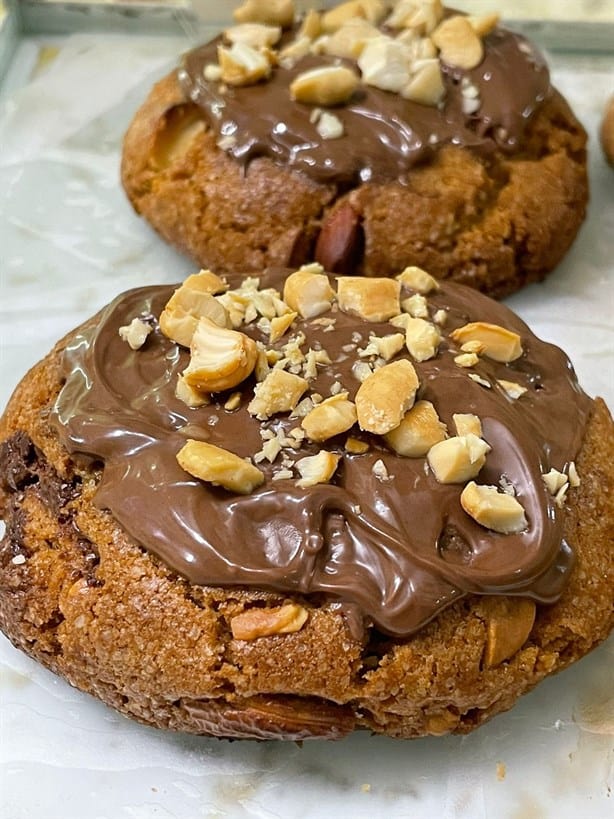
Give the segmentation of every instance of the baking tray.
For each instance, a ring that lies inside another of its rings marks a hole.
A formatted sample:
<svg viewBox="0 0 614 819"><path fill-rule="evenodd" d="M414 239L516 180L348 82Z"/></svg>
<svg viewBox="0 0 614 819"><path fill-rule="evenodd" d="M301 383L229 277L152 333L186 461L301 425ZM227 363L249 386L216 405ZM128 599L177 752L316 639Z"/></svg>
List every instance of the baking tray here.
<svg viewBox="0 0 614 819"><path fill-rule="evenodd" d="M134 724L52 675L1 639L0 644L0 816L7 819L194 819L198 817L369 817L386 815L418 819L600 819L611 814L614 759L613 639L521 700L516 707L467 737L431 738L406 742L360 734L335 743L228 742L166 733ZM124 289L140 284L174 282L193 271L193 265L159 240L131 210L118 184L118 159L123 131L154 79L164 74L188 45L217 31L232 3L202 3L195 9L183 3L27 3L9 5L0 21L0 47L4 68L0 97L0 405L4 405L20 376L64 334ZM566 348L587 391L614 404L614 174L602 157L595 134L606 99L614 90L611 55L602 44L613 43L612 28L598 48L593 36L569 50L560 29L550 55L554 78L589 131L592 197L587 220L570 254L544 284L531 287L507 301L543 337ZM553 38L553 21L532 21L535 30Z"/></svg>

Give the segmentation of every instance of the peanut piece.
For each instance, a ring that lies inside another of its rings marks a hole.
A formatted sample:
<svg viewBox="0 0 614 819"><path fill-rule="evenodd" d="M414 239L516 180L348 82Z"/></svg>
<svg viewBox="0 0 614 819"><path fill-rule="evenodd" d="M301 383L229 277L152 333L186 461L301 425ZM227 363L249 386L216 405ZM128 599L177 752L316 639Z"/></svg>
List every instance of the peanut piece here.
<svg viewBox="0 0 614 819"><path fill-rule="evenodd" d="M321 450L317 455L304 457L298 460L294 464L302 478L297 483L298 487L305 488L322 483L328 483L332 477L338 465L341 456L324 450Z"/></svg>
<svg viewBox="0 0 614 819"><path fill-rule="evenodd" d="M209 394L203 393L187 384L183 376L179 374L177 381L175 392L175 396L190 408L196 408L210 404L210 398Z"/></svg>
<svg viewBox="0 0 614 819"><path fill-rule="evenodd" d="M414 318L409 316L405 325L406 331L405 339L407 348L412 357L419 362L431 359L436 355L441 339L441 335L437 327L433 324L420 318Z"/></svg>
<svg viewBox="0 0 614 819"><path fill-rule="evenodd" d="M429 451L426 457L430 467L439 483L463 483L477 476L485 462L485 457L491 448L485 441L472 434L452 437L435 444Z"/></svg>
<svg viewBox="0 0 614 819"><path fill-rule="evenodd" d="M395 4L392 12L385 22L387 26L398 29L407 28L414 30L418 34L427 34L433 31L443 16L443 7L440 0L400 0Z"/></svg>
<svg viewBox="0 0 614 819"><path fill-rule="evenodd" d="M426 295L433 291L439 290L440 286L435 278L422 269L416 266L407 266L396 278L402 285L415 290L422 295Z"/></svg>
<svg viewBox="0 0 614 819"><path fill-rule="evenodd" d="M189 439L175 457L182 468L198 479L229 490L238 494L249 494L264 482L264 474L252 464L233 453L211 444L193 439Z"/></svg>
<svg viewBox="0 0 614 819"><path fill-rule="evenodd" d="M201 318L193 335L190 347L191 353L190 363L183 373L184 379L189 386L201 391L211 393L226 390L236 386L249 376L255 367L257 356L257 349L255 341L243 333L220 327L207 318Z"/></svg>
<svg viewBox="0 0 614 819"><path fill-rule="evenodd" d="M411 78L401 90L401 97L426 106L437 106L445 94L445 87L443 82L439 60L435 58L418 60L412 65L413 73Z"/></svg>
<svg viewBox="0 0 614 819"><path fill-rule="evenodd" d="M321 17L319 12L311 8L305 15L303 19L297 35L297 39L306 38L313 40L319 36L321 32Z"/></svg>
<svg viewBox="0 0 614 819"><path fill-rule="evenodd" d="M259 23L274 26L280 26L285 29L291 27L293 23L295 10L293 0L245 0L244 4L233 12L233 17L237 23Z"/></svg>
<svg viewBox="0 0 614 819"><path fill-rule="evenodd" d="M326 66L306 71L298 75L290 85L290 94L293 99L302 103L327 107L341 104L347 102L355 92L359 84L360 80L357 74L349 68L344 66Z"/></svg>
<svg viewBox="0 0 614 819"><path fill-rule="evenodd" d="M486 610L487 624L487 640L484 659L484 665L489 668L496 667L506 660L511 658L524 644L529 636L535 620L536 606L532 600L521 598L489 597L483 600L482 605Z"/></svg>
<svg viewBox="0 0 614 819"><path fill-rule="evenodd" d="M355 400L359 426L362 430L384 435L399 425L407 411L412 407L419 384L418 377L412 364L406 358L383 366L365 378L357 392Z"/></svg>
<svg viewBox="0 0 614 819"><path fill-rule="evenodd" d="M273 343L283 336L291 326L298 314L295 312L290 312L279 316L273 317L270 321L270 333L269 338L271 343Z"/></svg>
<svg viewBox="0 0 614 819"><path fill-rule="evenodd" d="M350 0L339 5L324 13L321 18L321 26L323 31L328 34L332 34L349 21L356 18L366 18L366 12L360 0Z"/></svg>
<svg viewBox="0 0 614 819"><path fill-rule="evenodd" d="M224 30L224 37L231 43L242 43L256 50L261 49L275 45L281 37L282 32L281 27L266 25L259 23L244 23Z"/></svg>
<svg viewBox="0 0 614 819"><path fill-rule="evenodd" d="M440 420L432 403L427 401L418 401L404 416L399 426L387 433L384 437L387 443L396 453L405 457L420 457L425 455L433 446L446 438L446 426Z"/></svg>
<svg viewBox="0 0 614 819"><path fill-rule="evenodd" d="M520 336L516 333L498 325L482 322L471 322L451 332L450 337L460 345L470 341L479 341L483 346L483 355L496 361L506 363L516 360L523 354L523 350Z"/></svg>
<svg viewBox="0 0 614 819"><path fill-rule="evenodd" d="M473 480L464 487L460 497L461 504L466 513L482 526L496 532L504 534L517 533L524 531L528 525L522 505L512 495L500 492L496 486L477 485Z"/></svg>
<svg viewBox="0 0 614 819"><path fill-rule="evenodd" d="M351 454L363 454L367 452L370 448L368 442L349 436L347 439L344 446L345 451Z"/></svg>
<svg viewBox="0 0 614 819"><path fill-rule="evenodd" d="M461 68L468 69L474 68L482 61L484 54L483 44L470 22L465 16L457 15L448 18L442 22L432 34L433 43L440 49L440 59L447 64Z"/></svg>
<svg viewBox="0 0 614 819"><path fill-rule="evenodd" d="M281 369L273 369L268 373L263 381L256 385L254 397L248 406L248 411L251 415L255 415L259 420L265 420L278 412L289 412L295 408L299 400L308 387L308 383L304 378Z"/></svg>
<svg viewBox="0 0 614 819"><path fill-rule="evenodd" d="M230 624L233 638L239 640L252 640L260 637L297 632L302 628L308 618L308 611L303 607L296 604L287 604L278 608L251 608L232 618Z"/></svg>
<svg viewBox="0 0 614 819"><path fill-rule="evenodd" d="M143 346L148 336L153 330L152 326L138 318L134 318L129 324L119 328L119 336L128 343L131 349L135 351Z"/></svg>
<svg viewBox="0 0 614 819"><path fill-rule="evenodd" d="M367 44L375 38L381 37L379 30L362 18L352 18L324 41L322 50L324 54L350 59L359 59ZM364 72L362 81L365 81Z"/></svg>
<svg viewBox="0 0 614 819"><path fill-rule="evenodd" d="M269 76L271 71L271 64L264 53L241 42L236 42L229 48L218 46L218 60L222 71L221 80L231 86L241 86L252 85Z"/></svg>
<svg viewBox="0 0 614 819"><path fill-rule="evenodd" d="M361 70L363 82L383 90L399 93L410 81L410 70L407 49L402 43L384 35L380 35L368 41L364 47L358 59L358 65Z"/></svg>
<svg viewBox="0 0 614 819"><path fill-rule="evenodd" d="M460 413L452 415L458 437L472 434L480 438L482 437L482 427L480 419L477 415L470 413Z"/></svg>
<svg viewBox="0 0 614 819"><path fill-rule="evenodd" d="M283 298L290 309L306 319L314 318L331 309L332 304L335 294L326 275L320 265L315 264L303 267L289 276L284 284Z"/></svg>
<svg viewBox="0 0 614 819"><path fill-rule="evenodd" d="M509 398L515 400L519 398L527 392L527 388L515 382L508 381L503 379L498 379L497 382L501 388L505 391Z"/></svg>
<svg viewBox="0 0 614 819"><path fill-rule="evenodd" d="M400 287L399 283L387 278L368 278L347 276L338 278L337 296L339 307L343 312L355 314L366 321L373 322L382 322L400 313Z"/></svg>
<svg viewBox="0 0 614 819"><path fill-rule="evenodd" d="M303 418L301 425L310 440L320 442L350 429L357 420L357 416L355 404L347 399L348 393L342 392L323 401L315 407Z"/></svg>
<svg viewBox="0 0 614 819"><path fill-rule="evenodd" d="M160 316L160 330L169 338L182 346L189 347L200 318L207 318L221 327L229 327L229 317L224 307L218 300L214 298L214 294L222 292L226 289L225 283L215 274L207 270L203 270L196 274L189 276L170 298Z"/></svg>
<svg viewBox="0 0 614 819"><path fill-rule="evenodd" d="M467 19L479 38L482 38L489 34L499 23L500 16L497 12L478 16L469 15Z"/></svg>

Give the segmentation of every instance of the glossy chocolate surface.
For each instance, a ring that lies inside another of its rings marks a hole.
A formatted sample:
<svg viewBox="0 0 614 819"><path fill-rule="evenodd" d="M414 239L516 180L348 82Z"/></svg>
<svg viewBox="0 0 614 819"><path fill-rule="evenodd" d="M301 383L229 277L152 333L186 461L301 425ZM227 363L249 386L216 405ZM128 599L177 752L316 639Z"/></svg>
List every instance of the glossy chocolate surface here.
<svg viewBox="0 0 614 819"><path fill-rule="evenodd" d="M455 434L453 413L476 413L482 421L483 436L492 448L477 481L497 486L502 478L512 483L530 524L524 533L499 535L478 525L460 508L461 485L439 485L423 458L403 458L388 450L382 438L353 430L372 445L366 454L350 455L344 451L345 435L282 453L292 461L326 448L343 456L331 483L300 489L296 479L273 480L281 461L260 463L266 482L249 496L239 496L191 477L177 464L176 455L188 437L205 440L249 458L262 448L262 429L288 430L301 424L284 413L261 423L246 411L254 388L253 376L241 385L241 405L235 412L224 410L225 393L205 407L191 409L175 397L176 376L187 366L189 353L162 335L156 320L173 290L169 286L141 288L122 295L74 335L64 355L65 383L51 418L67 450L104 461L104 472L96 498L137 541L194 584L241 585L304 593L319 593L356 606L383 631L406 635L418 629L450 602L469 592L525 595L546 603L556 600L574 559L562 536L562 515L540 477L552 467L562 470L578 453L591 403L578 386L569 361L559 348L540 341L504 306L462 286L444 283L439 291L428 296L429 312L449 311L438 356L415 366L420 382L417 399L431 400L451 435ZM319 368L309 390L327 396L336 380L354 397L359 384L351 370L371 332L379 336L399 331L388 323L368 323L339 311L327 315L336 318L334 332L324 332L323 324L299 319L288 334L274 345L278 349L300 330L306 339L301 349L324 347L333 364ZM471 319L499 324L520 334L525 354L507 365L481 358L473 371L491 384L490 389L474 381L453 360L458 351L447 334ZM155 328L142 349L133 352L117 331L137 316L144 316ZM512 401L495 380L515 381L529 390L520 398ZM266 273L260 285L283 289L282 271ZM268 345L268 336L252 324L242 329ZM390 479L378 479L372 467L381 458Z"/></svg>
<svg viewBox="0 0 614 819"><path fill-rule="evenodd" d="M443 103L435 108L404 99L398 94L362 84L349 103L332 109L344 125L344 136L323 141L310 118L314 107L291 101L289 86L297 75L311 68L348 61L325 55L307 56L290 68L275 67L270 79L249 86L220 88L220 84L205 80L203 70L208 64L216 63L219 38L188 53L178 71L178 78L188 98L200 107L210 127L222 138L232 138L234 144L225 150L244 166L257 156L269 157L278 164L303 172L318 182L340 184L397 179L401 180L416 163L427 161L444 145L465 147L486 156L497 150L512 154L521 150L524 130L541 103L552 93L547 66L543 58L526 39L503 28L497 28L484 39L485 55L480 65L468 71L441 64L446 93ZM473 113L464 113L463 81L470 83L478 92L480 107Z"/></svg>

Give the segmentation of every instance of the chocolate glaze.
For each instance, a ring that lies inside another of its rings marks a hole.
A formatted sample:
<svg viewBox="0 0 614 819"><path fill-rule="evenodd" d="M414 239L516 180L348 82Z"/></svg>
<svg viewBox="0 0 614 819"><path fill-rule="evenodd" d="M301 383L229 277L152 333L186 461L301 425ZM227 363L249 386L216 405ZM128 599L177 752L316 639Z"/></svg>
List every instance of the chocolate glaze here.
<svg viewBox="0 0 614 819"><path fill-rule="evenodd" d="M188 98L199 106L211 128L221 137L233 136L236 142L227 152L244 165L255 157L267 156L279 164L304 172L317 182L343 184L402 179L415 164L429 159L444 145L462 146L486 156L497 150L510 153L521 150L524 130L541 103L552 93L547 66L543 58L526 39L502 28L497 28L484 39L485 55L479 66L468 71L441 64L446 92L444 102L438 107L430 107L404 99L398 94L363 85L348 104L333 109L342 122L346 133L338 139L322 140L310 118L313 107L291 101L289 86L297 75L310 68L338 63L355 64L350 61L324 55L304 57L290 69L276 67L269 80L246 87L228 87L222 94L219 84L204 80L203 69L208 63L216 63L219 38L188 53L178 71L178 78ZM461 81L466 78L478 89L481 105L477 112L470 115L463 114Z"/></svg>
<svg viewBox="0 0 614 819"><path fill-rule="evenodd" d="M248 458L262 448L261 428L290 429L301 422L283 415L259 423L245 409L253 394L253 379L243 382L241 406L235 413L224 410L225 394L208 406L192 410L174 396L177 374L186 367L189 354L161 334L156 320L173 290L168 286L141 288L122 295L74 335L65 352L64 369L67 378L51 417L67 450L105 462L97 499L137 541L194 584L255 586L288 592L319 593L357 605L384 632L409 635L448 604L466 593L525 595L547 603L558 598L572 563L572 551L562 539L562 515L543 484L541 474L553 467L561 470L579 451L591 402L579 388L570 363L561 350L537 339L509 309L463 286L446 283L427 299L431 313L441 308L450 311L438 356L416 366L421 384L417 398L430 400L453 435L453 412L474 412L482 419L484 438L492 447L477 482L496 485L503 476L513 483L530 525L525 533L505 536L485 530L465 514L458 501L462 486L438 484L423 458L402 458L387 450L382 439L355 431L372 443L366 455L347 455L343 448L345 434L320 445L305 443L299 452L287 450L293 460L326 448L344 455L332 483L301 489L294 480L271 481L280 462L258 464L265 474L265 484L248 496L237 496L193 478L179 467L175 456L188 437L206 440ZM358 353L343 350L358 330L366 344L370 332L380 335L398 331L388 323L369 323L337 311L334 333L311 321L296 322L307 338L303 350L321 345L334 363L319 371L309 388L326 396L337 379L354 396L359 385L350 371ZM456 351L447 334L470 320L490 321L520 333L525 353L508 366L484 359L473 369L493 387L477 384L452 361ZM142 350L132 351L117 333L136 316L145 316L156 325ZM496 384L497 377L518 382L529 391L514 402ZM282 287L282 271L265 273L260 285ZM371 470L380 458L392 479L380 482ZM254 339L268 340L253 323L245 329ZM288 335L274 345L281 348Z"/></svg>

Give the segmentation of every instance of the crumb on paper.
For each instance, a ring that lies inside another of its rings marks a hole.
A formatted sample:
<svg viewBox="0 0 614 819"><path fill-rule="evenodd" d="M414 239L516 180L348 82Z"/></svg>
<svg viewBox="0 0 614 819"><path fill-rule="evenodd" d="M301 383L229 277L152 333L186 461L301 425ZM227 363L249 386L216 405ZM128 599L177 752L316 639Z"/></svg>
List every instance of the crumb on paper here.
<svg viewBox="0 0 614 819"><path fill-rule="evenodd" d="M506 768L505 764L501 762L497 762L496 769L496 773L498 781L504 781L506 774Z"/></svg>
<svg viewBox="0 0 614 819"><path fill-rule="evenodd" d="M371 784L369 783L364 783L361 785L361 789L363 793L369 793L371 790Z"/></svg>

